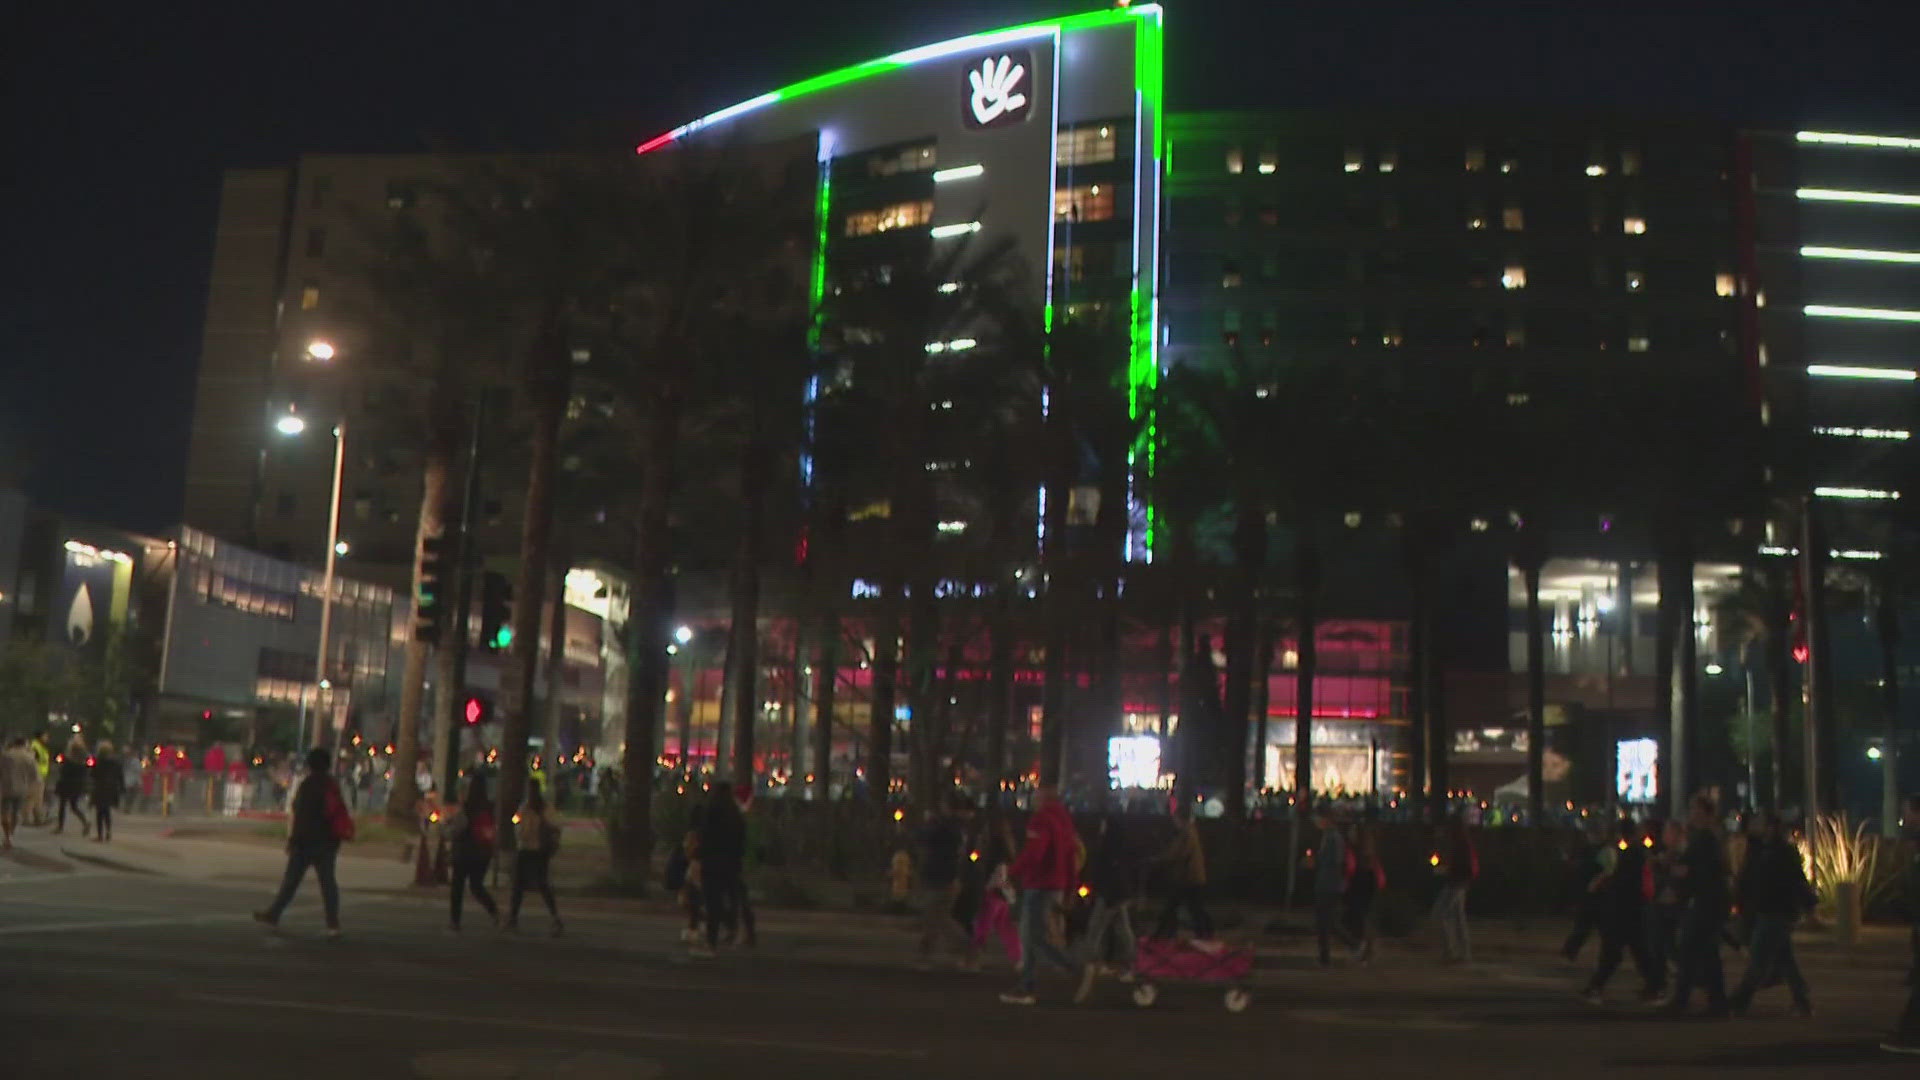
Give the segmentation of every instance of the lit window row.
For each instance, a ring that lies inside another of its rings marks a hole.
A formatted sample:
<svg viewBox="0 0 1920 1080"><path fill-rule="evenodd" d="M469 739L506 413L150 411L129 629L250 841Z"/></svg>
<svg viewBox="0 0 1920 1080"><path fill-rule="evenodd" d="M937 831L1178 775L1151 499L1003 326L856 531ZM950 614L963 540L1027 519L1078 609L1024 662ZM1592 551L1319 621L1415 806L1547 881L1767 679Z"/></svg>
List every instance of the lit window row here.
<svg viewBox="0 0 1920 1080"><path fill-rule="evenodd" d="M1110 123L1080 125L1061 129L1057 136L1057 164L1069 167L1115 161L1117 154L1116 126Z"/></svg>
<svg viewBox="0 0 1920 1080"><path fill-rule="evenodd" d="M1055 189L1055 221L1071 223L1106 221L1115 218L1115 190L1113 184L1089 184Z"/></svg>
<svg viewBox="0 0 1920 1080"><path fill-rule="evenodd" d="M933 215L934 202L930 199L898 203L871 210L850 212L846 218L845 235L851 237L869 235L924 225L930 222Z"/></svg>
<svg viewBox="0 0 1920 1080"><path fill-rule="evenodd" d="M1604 145L1597 142L1590 148L1584 174L1591 178L1603 178L1617 172L1623 176L1637 176L1641 171L1641 155L1637 149L1623 148L1615 154L1608 153ZM1266 142L1255 152L1239 145L1228 146L1224 153L1225 170L1229 175L1241 175L1252 169L1263 175L1272 175L1278 168L1279 152L1276 143ZM1401 163L1397 147L1382 146L1370 154L1366 145L1349 144L1343 153L1342 170L1349 174L1371 171L1386 174L1396 173ZM1480 173L1488 170L1490 158L1484 145L1472 144L1465 148L1462 161L1465 172ZM1497 158L1497 170L1504 175L1511 175L1519 171L1519 159L1513 155Z"/></svg>

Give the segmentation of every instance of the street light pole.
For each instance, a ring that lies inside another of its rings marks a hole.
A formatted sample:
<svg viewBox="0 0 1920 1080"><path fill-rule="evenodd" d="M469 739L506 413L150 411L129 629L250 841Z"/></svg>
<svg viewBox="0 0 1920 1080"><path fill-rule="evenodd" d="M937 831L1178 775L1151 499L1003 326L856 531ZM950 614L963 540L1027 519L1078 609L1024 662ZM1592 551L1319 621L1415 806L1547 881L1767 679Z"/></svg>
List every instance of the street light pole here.
<svg viewBox="0 0 1920 1080"><path fill-rule="evenodd" d="M335 587L336 562L339 551L339 518L341 509L346 420L343 412L333 428L335 449L328 531L323 578L323 592L318 650L316 664L316 679L318 688L332 690L326 671ZM336 727L334 745L337 757L344 734L344 721ZM316 714L318 710L318 697L316 693Z"/></svg>

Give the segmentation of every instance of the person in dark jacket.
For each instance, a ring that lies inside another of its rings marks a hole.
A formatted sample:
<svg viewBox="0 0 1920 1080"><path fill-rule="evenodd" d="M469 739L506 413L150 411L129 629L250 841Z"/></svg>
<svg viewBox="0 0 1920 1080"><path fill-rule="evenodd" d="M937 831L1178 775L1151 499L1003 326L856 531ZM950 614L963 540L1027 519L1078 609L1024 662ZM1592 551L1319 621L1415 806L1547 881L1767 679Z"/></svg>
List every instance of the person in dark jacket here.
<svg viewBox="0 0 1920 1080"><path fill-rule="evenodd" d="M1758 989L1784 979L1792 992L1794 1013L1807 1017L1813 1013L1807 986L1791 947L1793 923L1814 905L1815 897L1805 875L1799 850L1787 839L1778 819L1768 814L1759 820L1759 836L1749 840L1741 882L1741 906L1751 923L1748 970L1731 997L1731 1009L1737 1014L1744 1014Z"/></svg>
<svg viewBox="0 0 1920 1080"><path fill-rule="evenodd" d="M1906 897L1909 917L1912 923L1910 942L1912 953L1912 965L1908 978L1909 994L1904 1011L1894 1030L1880 1045L1885 1052L1907 1055L1920 1055L1920 794L1907 799L1903 823L1904 836L1903 853L1906 863Z"/></svg>
<svg viewBox="0 0 1920 1080"><path fill-rule="evenodd" d="M699 829L702 884L706 902L706 944L694 948L695 955L712 956L718 947L722 921L737 919L734 909L743 890L742 879L746 846L746 823L728 781L719 781L712 784ZM753 931L749 923L749 942Z"/></svg>
<svg viewBox="0 0 1920 1080"><path fill-rule="evenodd" d="M1433 917L1442 934L1444 960L1449 963L1470 963L1472 959L1471 944L1466 912L1467 895L1479 871L1478 855L1464 820L1457 812L1450 819L1438 838L1438 848L1432 858L1435 871L1443 880L1433 906Z"/></svg>
<svg viewBox="0 0 1920 1080"><path fill-rule="evenodd" d="M917 906L921 919L921 931L918 949L919 964L929 965L942 943L951 944L964 961L970 951L966 928L955 916L967 828L974 807L962 797L956 796L949 810L935 812L920 831Z"/></svg>
<svg viewBox="0 0 1920 1080"><path fill-rule="evenodd" d="M1623 818L1618 822L1617 835L1611 846L1599 849L1597 864L1599 873L1588 885L1601 936L1600 961L1581 996L1592 1004L1602 1003L1604 988L1625 956L1630 953L1642 973L1644 997L1657 990L1659 974L1655 972L1647 946L1646 907L1652 888L1652 873L1642 835L1631 819Z"/></svg>
<svg viewBox="0 0 1920 1080"><path fill-rule="evenodd" d="M496 846L498 823L493 802L489 796L485 774L476 772L469 777L464 798L444 825L450 838L451 886L449 932L460 932L464 897L469 890L497 927L500 922L499 908L484 883Z"/></svg>
<svg viewBox="0 0 1920 1080"><path fill-rule="evenodd" d="M1680 883L1674 872L1685 849L1687 836L1685 824L1680 821L1666 821L1650 832L1649 839L1657 839L1649 857L1654 889L1654 895L1645 913L1648 957L1656 995L1663 995L1678 955L1678 936L1684 913L1684 905Z"/></svg>
<svg viewBox="0 0 1920 1080"><path fill-rule="evenodd" d="M1672 871L1684 902L1679 944L1679 968L1673 996L1664 1006L1669 1016L1684 1016L1694 987L1700 985L1708 997L1708 1015L1717 1019L1729 1015L1720 950L1729 908L1728 875L1723 842L1716 828L1716 811L1710 795L1695 795L1690 808L1687 847Z"/></svg>
<svg viewBox="0 0 1920 1080"><path fill-rule="evenodd" d="M91 827L81 809L80 801L88 792L88 754L84 743L77 735L69 744L60 759L55 781L55 794L58 801L57 823L54 832L63 832L67 813L70 808L84 835L91 831Z"/></svg>
<svg viewBox="0 0 1920 1080"><path fill-rule="evenodd" d="M330 774L331 756L325 749L314 748L307 757L308 773L295 790L289 813L288 857L282 883L271 905L253 913L254 920L274 928L295 895L309 867L314 870L321 891L328 936L339 936L339 894L334 871L340 840L334 820L341 802L337 784Z"/></svg>
<svg viewBox="0 0 1920 1080"><path fill-rule="evenodd" d="M1350 951L1357 952L1360 943L1347 933L1341 919L1344 898L1350 882L1352 858L1344 832L1327 805L1323 804L1315 812L1314 823L1320 834L1318 847L1308 857L1308 866L1312 873L1315 902L1315 919L1319 966L1331 966L1331 941L1338 937Z"/></svg>
<svg viewBox="0 0 1920 1080"><path fill-rule="evenodd" d="M1084 961L1104 969L1111 967L1123 981L1130 981L1137 947L1137 938L1131 919L1131 907L1139 886L1139 869L1121 818L1115 814L1101 819L1086 871L1093 904L1084 940ZM1107 945L1110 932L1113 936L1112 949ZM1108 965L1108 957L1114 958L1114 964Z"/></svg>
<svg viewBox="0 0 1920 1080"><path fill-rule="evenodd" d="M1595 929L1603 928L1606 896L1590 887L1602 875L1604 854L1609 839L1598 835L1583 834L1577 840L1570 861L1572 891L1574 895L1575 922L1562 946L1562 957L1570 963L1576 962L1587 939Z"/></svg>
<svg viewBox="0 0 1920 1080"><path fill-rule="evenodd" d="M1372 912L1377 898L1385 886L1386 876L1378 845L1378 830L1372 813L1355 826L1350 845L1355 865L1345 896L1345 928L1352 943L1353 958L1363 964L1370 963L1374 953L1377 926Z"/></svg>
<svg viewBox="0 0 1920 1080"><path fill-rule="evenodd" d="M517 930L519 913L527 891L531 887L539 892L550 915L552 936L559 937L564 930L550 881L550 866L560 844L560 824L545 799L540 781L530 779L524 806L515 817L517 848L507 924L508 931Z"/></svg>
<svg viewBox="0 0 1920 1080"><path fill-rule="evenodd" d="M112 839L112 814L123 797L126 783L124 768L110 741L103 740L98 743L90 769L90 790L92 804L95 812L94 823L96 842L106 842Z"/></svg>

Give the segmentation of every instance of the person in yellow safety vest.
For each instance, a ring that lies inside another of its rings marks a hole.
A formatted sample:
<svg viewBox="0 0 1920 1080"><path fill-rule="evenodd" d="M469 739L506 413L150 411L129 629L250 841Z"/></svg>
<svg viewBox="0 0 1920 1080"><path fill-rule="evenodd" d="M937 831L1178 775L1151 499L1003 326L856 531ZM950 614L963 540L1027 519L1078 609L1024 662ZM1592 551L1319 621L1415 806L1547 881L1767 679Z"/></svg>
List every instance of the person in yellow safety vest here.
<svg viewBox="0 0 1920 1080"><path fill-rule="evenodd" d="M46 821L45 796L46 790L46 780L49 774L52 755L47 743L47 735L40 731L28 742L36 768L36 777L28 796L27 809L28 823L37 826L44 825Z"/></svg>

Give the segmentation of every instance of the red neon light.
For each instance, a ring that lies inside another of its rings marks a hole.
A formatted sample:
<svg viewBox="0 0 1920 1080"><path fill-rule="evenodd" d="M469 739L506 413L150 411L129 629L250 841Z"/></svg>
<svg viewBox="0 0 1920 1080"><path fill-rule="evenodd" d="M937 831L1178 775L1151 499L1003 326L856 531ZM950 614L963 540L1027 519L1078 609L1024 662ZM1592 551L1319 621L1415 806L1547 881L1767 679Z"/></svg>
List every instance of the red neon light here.
<svg viewBox="0 0 1920 1080"><path fill-rule="evenodd" d="M481 702L477 699L468 699L465 708L465 717L468 724L476 724L480 721L482 710Z"/></svg>
<svg viewBox="0 0 1920 1080"><path fill-rule="evenodd" d="M635 150L635 154L645 154L666 145L675 139L674 133L668 132L640 144Z"/></svg>

